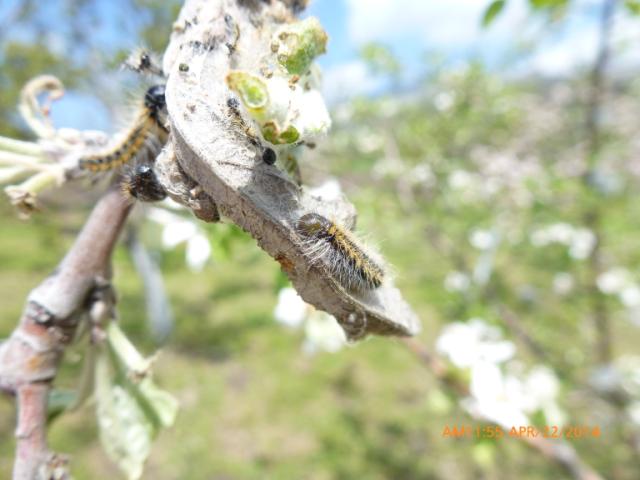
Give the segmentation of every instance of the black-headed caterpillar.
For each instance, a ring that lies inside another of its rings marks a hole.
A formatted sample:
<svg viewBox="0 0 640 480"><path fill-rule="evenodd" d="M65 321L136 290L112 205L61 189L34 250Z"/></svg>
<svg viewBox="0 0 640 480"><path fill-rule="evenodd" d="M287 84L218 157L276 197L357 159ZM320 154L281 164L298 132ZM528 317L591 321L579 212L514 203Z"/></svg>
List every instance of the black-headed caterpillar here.
<svg viewBox="0 0 640 480"><path fill-rule="evenodd" d="M377 261L373 259L371 254L367 253L352 233L336 223L316 213L308 213L299 218L296 224L297 231L305 239L304 246L306 255L310 257L313 263L322 263L329 271L332 276L347 290L361 292L381 287L385 275L384 270Z"/></svg>
<svg viewBox="0 0 640 480"><path fill-rule="evenodd" d="M138 164L129 171L124 173L121 182L121 187L124 194L128 197L133 198L145 202L154 202L164 200L167 196L167 192L160 183L152 167L147 164Z"/></svg>
<svg viewBox="0 0 640 480"><path fill-rule="evenodd" d="M81 158L78 163L80 169L95 172L113 170L146 154L158 153L160 149L167 141L168 131L165 125L166 113L165 86L160 84L152 86L146 91L143 104L132 125L121 138L118 142L105 150Z"/></svg>

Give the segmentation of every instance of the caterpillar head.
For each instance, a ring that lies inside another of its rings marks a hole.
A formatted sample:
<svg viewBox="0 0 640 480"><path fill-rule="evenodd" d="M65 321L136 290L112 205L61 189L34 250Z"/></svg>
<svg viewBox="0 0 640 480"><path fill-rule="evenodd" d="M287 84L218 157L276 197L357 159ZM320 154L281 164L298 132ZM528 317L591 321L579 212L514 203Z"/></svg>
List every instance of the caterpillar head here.
<svg viewBox="0 0 640 480"><path fill-rule="evenodd" d="M165 85L159 84L151 87L146 91L144 101L145 107L157 112L166 108L165 89Z"/></svg>
<svg viewBox="0 0 640 480"><path fill-rule="evenodd" d="M121 187L124 193L129 196L144 202L153 202L163 200L167 195L166 191L159 182L152 167L146 164L139 164L123 176Z"/></svg>
<svg viewBox="0 0 640 480"><path fill-rule="evenodd" d="M314 213L309 213L300 217L297 223L297 229L302 236L309 237L313 237L320 236L327 232L331 225L330 221L321 215Z"/></svg>

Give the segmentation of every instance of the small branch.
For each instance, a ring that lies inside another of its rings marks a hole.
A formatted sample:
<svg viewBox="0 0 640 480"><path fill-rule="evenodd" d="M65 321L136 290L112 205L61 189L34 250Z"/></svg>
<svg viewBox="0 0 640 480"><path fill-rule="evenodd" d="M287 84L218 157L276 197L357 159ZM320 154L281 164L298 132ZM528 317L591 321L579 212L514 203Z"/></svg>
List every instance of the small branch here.
<svg viewBox="0 0 640 480"><path fill-rule="evenodd" d="M46 462L48 455L46 440L46 430L43 425L46 421L47 402L49 387L48 383L28 383L19 387L17 393L18 415L16 433L16 453L14 471L14 479L33 479L39 468L33 468Z"/></svg>
<svg viewBox="0 0 640 480"><path fill-rule="evenodd" d="M520 318L512 311L504 305L498 305L498 310L501 317L504 321L506 325L514 336L522 341L529 351L541 361L553 364L545 350L525 329Z"/></svg>
<svg viewBox="0 0 640 480"><path fill-rule="evenodd" d="M605 89L606 73L610 57L610 41L613 23L613 17L619 0L604 0L602 6L599 23L599 41L598 54L591 74L590 87L591 90L586 115L586 129L588 142L587 151L590 169L592 169L595 158L601 147L601 133L599 125Z"/></svg>
<svg viewBox="0 0 640 480"><path fill-rule="evenodd" d="M278 261L300 295L306 302L334 316L352 341L368 334L408 336L419 331L419 320L390 278L378 288L362 292L347 291L329 272L324 262L314 260L303 244L295 226L303 214L313 212L348 226L354 207L343 197L334 201L326 201L312 195L306 188L298 186L282 169L263 160L264 149L270 144L280 143L279 156L290 152L293 144L285 139L277 121L255 122L248 113L229 106L238 101L237 76L253 75L259 84L273 83L268 77L290 82L288 91L299 89L297 76L281 76L280 60L273 56L284 28L291 27L299 2L269 2L225 0L187 0L179 16L163 60L163 68L168 77L166 95L172 143L178 165L187 177L198 182L196 188L214 200L220 212L252 236L262 249ZM265 102L281 102L278 86L264 97ZM164 162L159 158L160 170Z"/></svg>
<svg viewBox="0 0 640 480"><path fill-rule="evenodd" d="M588 168L584 177L588 183L594 172L602 145L600 121L604 100L606 76L611 50L610 42L614 16L618 0L603 0L600 16L600 26L598 55L592 71L590 85L590 93L586 113L586 128L587 143L585 152ZM597 286L597 278L602 271L603 263L601 253L601 248L603 237L601 226L601 216L599 203L595 203L585 214L585 222L596 236L596 243L589 259L589 270L588 287L597 338L596 352L598 361L603 364L609 363L612 357L611 344L611 327L605 298Z"/></svg>
<svg viewBox="0 0 640 480"><path fill-rule="evenodd" d="M570 444L559 440L551 441L542 437L530 438L524 436L519 438L535 450L562 467L576 480L603 480L601 476L585 463ZM418 357L421 363L426 366L443 385L452 390L458 395L469 395L469 388L457 377L449 374L445 363L437 356L433 354L415 338L406 338L401 340L409 350Z"/></svg>
<svg viewBox="0 0 640 480"><path fill-rule="evenodd" d="M64 461L49 452L46 443L46 412L47 398L65 349L72 340L79 322L95 303L91 301L93 292L106 287L110 276L110 261L113 248L132 206L117 187L112 187L98 202L75 242L54 273L31 292L19 323L9 339L0 345L0 390L15 394L18 408L17 448L13 480L30 480L34 478L53 478L49 473L64 474ZM66 475L54 478L68 478Z"/></svg>

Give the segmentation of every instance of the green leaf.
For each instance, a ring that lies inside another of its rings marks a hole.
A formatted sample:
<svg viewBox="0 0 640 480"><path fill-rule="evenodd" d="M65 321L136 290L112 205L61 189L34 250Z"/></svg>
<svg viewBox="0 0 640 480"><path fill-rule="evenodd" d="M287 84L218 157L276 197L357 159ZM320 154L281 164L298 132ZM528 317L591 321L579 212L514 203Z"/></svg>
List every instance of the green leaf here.
<svg viewBox="0 0 640 480"><path fill-rule="evenodd" d="M624 4L627 10L633 15L640 15L640 0L626 0Z"/></svg>
<svg viewBox="0 0 640 480"><path fill-rule="evenodd" d="M173 425L177 414L178 403L172 395L156 386L151 377L152 360L141 355L114 321L107 328L107 348L102 347L98 349L95 371L97 414L101 441L107 454L129 478L134 480L141 477L145 462L150 452L153 440L161 429Z"/></svg>
<svg viewBox="0 0 640 480"><path fill-rule="evenodd" d="M109 364L110 360L109 354L103 349L99 355L96 364L96 389L97 415L101 442L107 454L131 480L139 479L142 475L144 464L150 452L154 431L154 425L149 420L133 395L126 389L114 382Z"/></svg>
<svg viewBox="0 0 640 480"><path fill-rule="evenodd" d="M77 397L76 391L55 389L49 393L47 401L47 422L51 422L58 416L64 412L76 403Z"/></svg>
<svg viewBox="0 0 640 480"><path fill-rule="evenodd" d="M326 48L328 37L318 20L314 16L307 19L286 25L279 30L274 36L273 43L277 49L277 60L291 75L303 75L308 71L312 63L317 56L326 52Z"/></svg>
<svg viewBox="0 0 640 480"><path fill-rule="evenodd" d="M529 0L530 5L535 9L557 9L562 8L567 6L568 0Z"/></svg>
<svg viewBox="0 0 640 480"><path fill-rule="evenodd" d="M485 11L482 21L482 26L487 27L493 22L502 11L506 4L506 0L494 0Z"/></svg>

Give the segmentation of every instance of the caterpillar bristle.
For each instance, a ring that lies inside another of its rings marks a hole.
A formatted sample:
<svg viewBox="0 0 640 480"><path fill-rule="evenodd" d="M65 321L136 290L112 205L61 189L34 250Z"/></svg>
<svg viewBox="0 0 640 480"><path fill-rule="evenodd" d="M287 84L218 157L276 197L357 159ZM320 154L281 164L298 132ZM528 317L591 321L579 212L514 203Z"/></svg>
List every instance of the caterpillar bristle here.
<svg viewBox="0 0 640 480"><path fill-rule="evenodd" d="M303 245L306 254L313 263L322 263L336 280L346 289L350 291L362 292L380 287L384 280L385 274L384 270L361 245L359 241L346 229L334 222L316 213L308 213L298 219L296 226L298 232L305 240Z"/></svg>
<svg viewBox="0 0 640 480"><path fill-rule="evenodd" d="M168 133L164 124L166 108L164 92L164 85L154 85L145 92L144 101L132 125L127 131L115 144L103 151L88 155L80 159L78 163L80 169L92 172L102 172L116 169L126 164L133 163L133 160L144 156L148 154L154 158L166 141Z"/></svg>
<svg viewBox="0 0 640 480"><path fill-rule="evenodd" d="M163 200L167 197L167 193L163 186L159 183L158 179L152 167L147 164L140 164L129 171L124 173L120 184L122 192L128 197L136 199L145 202L154 202Z"/></svg>
<svg viewBox="0 0 640 480"><path fill-rule="evenodd" d="M141 74L146 75L163 76L162 68L160 67L160 63L156 54L145 48L136 48L125 61L123 65L126 68Z"/></svg>

